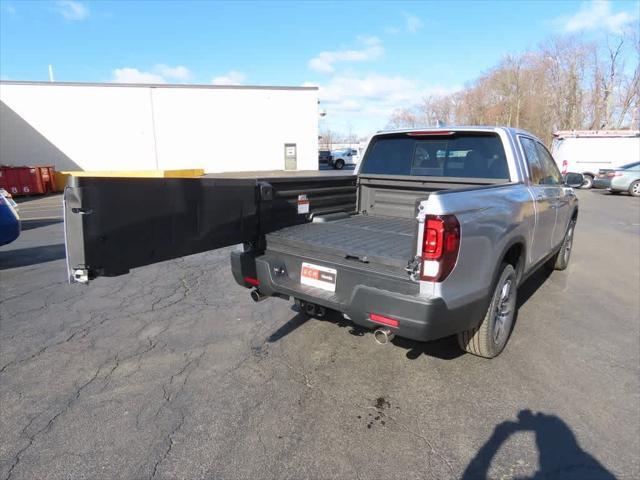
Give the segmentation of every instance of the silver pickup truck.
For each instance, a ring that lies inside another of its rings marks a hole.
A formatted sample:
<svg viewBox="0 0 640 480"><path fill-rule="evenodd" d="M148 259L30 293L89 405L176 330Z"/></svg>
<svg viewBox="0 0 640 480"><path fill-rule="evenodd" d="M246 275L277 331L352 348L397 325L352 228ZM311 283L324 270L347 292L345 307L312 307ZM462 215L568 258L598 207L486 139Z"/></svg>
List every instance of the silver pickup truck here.
<svg viewBox="0 0 640 480"><path fill-rule="evenodd" d="M579 202L541 141L525 131L498 127L452 127L446 128L380 132L371 138L355 175L316 175L258 178L139 179L78 177L71 179L64 193L67 260L70 281L86 282L98 276L121 275L135 267L235 244L243 247L231 253L231 267L236 282L250 290L255 302L269 297L292 298L308 315L322 317L331 309L358 325L372 329L378 343L390 342L394 335L424 341L456 334L462 350L490 359L503 351L513 327L517 288L537 268L545 264L563 270L569 262ZM579 186L583 179L577 174L570 184Z"/></svg>

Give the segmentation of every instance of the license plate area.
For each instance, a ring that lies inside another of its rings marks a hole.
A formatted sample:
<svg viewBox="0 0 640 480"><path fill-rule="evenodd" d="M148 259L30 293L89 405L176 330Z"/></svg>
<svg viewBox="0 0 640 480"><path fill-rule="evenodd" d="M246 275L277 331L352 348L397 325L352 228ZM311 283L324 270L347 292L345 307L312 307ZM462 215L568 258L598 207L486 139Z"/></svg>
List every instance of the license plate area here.
<svg viewBox="0 0 640 480"><path fill-rule="evenodd" d="M304 285L310 286L332 292L335 292L337 276L337 270L332 268L326 267L305 262L303 262L301 266L300 283Z"/></svg>

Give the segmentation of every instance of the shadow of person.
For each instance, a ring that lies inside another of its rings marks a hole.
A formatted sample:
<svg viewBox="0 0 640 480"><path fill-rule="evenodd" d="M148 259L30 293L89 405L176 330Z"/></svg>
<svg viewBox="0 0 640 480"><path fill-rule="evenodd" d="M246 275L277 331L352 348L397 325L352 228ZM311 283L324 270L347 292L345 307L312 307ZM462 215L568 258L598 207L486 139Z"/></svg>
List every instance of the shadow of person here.
<svg viewBox="0 0 640 480"><path fill-rule="evenodd" d="M539 455L539 470L529 477L515 477L520 480L615 480L615 476L610 472L591 455L583 450L568 425L557 416L540 413L533 413L527 409L518 412L518 422L506 421L496 426L492 435L480 449L465 470L462 476L462 480L480 480L489 479L489 469L492 461L502 444L506 442L510 436L519 431L534 431L536 444Z"/></svg>

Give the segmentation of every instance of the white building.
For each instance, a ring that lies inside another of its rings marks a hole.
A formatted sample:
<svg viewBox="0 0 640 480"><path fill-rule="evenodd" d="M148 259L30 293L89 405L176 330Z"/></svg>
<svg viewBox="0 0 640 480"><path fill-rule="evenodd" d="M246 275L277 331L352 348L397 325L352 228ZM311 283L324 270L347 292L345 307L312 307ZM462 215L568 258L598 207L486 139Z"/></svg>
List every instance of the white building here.
<svg viewBox="0 0 640 480"><path fill-rule="evenodd" d="M293 87L60 83L1 81L0 89L0 165L54 165L58 171L77 170L154 170L202 168L207 172L295 169L300 170L318 170L318 91L316 87Z"/></svg>

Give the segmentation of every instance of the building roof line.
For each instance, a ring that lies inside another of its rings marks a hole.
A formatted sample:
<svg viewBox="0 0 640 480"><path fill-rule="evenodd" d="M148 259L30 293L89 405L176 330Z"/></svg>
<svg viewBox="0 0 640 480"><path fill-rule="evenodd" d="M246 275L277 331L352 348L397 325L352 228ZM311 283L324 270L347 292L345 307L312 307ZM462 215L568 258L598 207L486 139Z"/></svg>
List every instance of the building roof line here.
<svg viewBox="0 0 640 480"><path fill-rule="evenodd" d="M107 87L131 87L154 88L181 88L202 89L239 90L287 90L316 91L320 89L316 86L278 86L256 85L224 85L202 84L163 84L141 83L121 83L99 82L63 82L33 81L1 80L0 85L31 85L54 86L84 86Z"/></svg>

